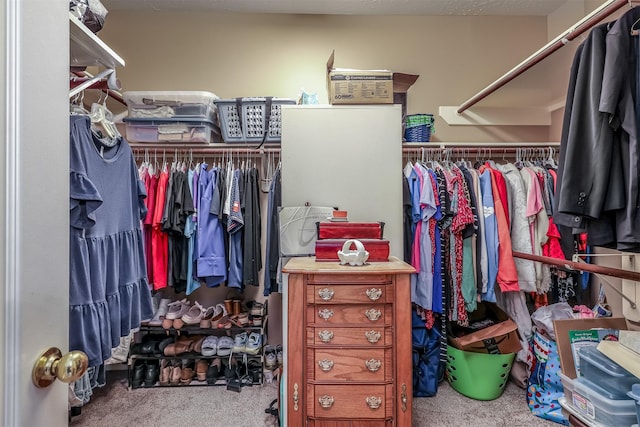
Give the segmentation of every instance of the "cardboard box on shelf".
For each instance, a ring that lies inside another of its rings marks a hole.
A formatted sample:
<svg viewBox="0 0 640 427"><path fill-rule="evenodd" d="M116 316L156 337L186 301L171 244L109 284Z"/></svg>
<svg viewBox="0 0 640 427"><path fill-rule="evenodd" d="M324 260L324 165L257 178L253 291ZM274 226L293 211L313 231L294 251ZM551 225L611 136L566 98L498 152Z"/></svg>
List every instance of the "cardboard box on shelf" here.
<svg viewBox="0 0 640 427"><path fill-rule="evenodd" d="M462 327L449 323L450 329L448 339L450 345L463 351L498 354L516 353L523 348L519 338L516 323L502 310L495 303L481 302L476 310L469 314L469 327Z"/></svg>
<svg viewBox="0 0 640 427"><path fill-rule="evenodd" d="M406 93L411 85L416 81L419 76L405 73L395 73L389 70L362 70L342 68L334 68L335 51L332 51L327 63L327 86L329 103L337 105L344 104L391 104L398 103L403 105L403 117L406 113Z"/></svg>
<svg viewBox="0 0 640 427"><path fill-rule="evenodd" d="M625 318L582 318L580 319L570 319L554 320L553 322L556 341L560 358L561 370L568 377L572 379L577 377L576 367L574 361L569 331L600 329L611 329L626 330L627 327Z"/></svg>

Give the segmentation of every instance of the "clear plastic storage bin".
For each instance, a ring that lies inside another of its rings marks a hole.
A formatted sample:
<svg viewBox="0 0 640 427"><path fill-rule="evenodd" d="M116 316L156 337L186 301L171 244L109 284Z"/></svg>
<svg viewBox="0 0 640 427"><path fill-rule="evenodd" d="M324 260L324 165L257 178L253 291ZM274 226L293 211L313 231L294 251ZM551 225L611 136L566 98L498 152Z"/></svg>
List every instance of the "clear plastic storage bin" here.
<svg viewBox="0 0 640 427"><path fill-rule="evenodd" d="M220 136L219 129L213 122L196 119L184 118L179 120L171 119L137 119L125 118L125 123L127 140L131 142L152 143L205 143L220 142Z"/></svg>
<svg viewBox="0 0 640 427"><path fill-rule="evenodd" d="M296 101L292 99L274 98L239 98L237 99L223 99L214 101L217 107L222 137L225 142L245 142L250 143L263 141L268 142L281 142L281 105L295 105ZM267 124L266 111L270 103L270 116ZM265 137L265 128L267 132Z"/></svg>
<svg viewBox="0 0 640 427"><path fill-rule="evenodd" d="M214 94L209 92L195 91L128 91L123 93L123 98L128 108L128 117L131 119L170 119L196 118L205 121L217 123L216 107L214 101L219 98Z"/></svg>
<svg viewBox="0 0 640 427"><path fill-rule="evenodd" d="M634 383L640 383L639 379L615 362L602 353L595 347L584 347L579 349L580 365L580 370L582 375L593 383L597 384L609 392L617 399L628 399L627 393L631 390Z"/></svg>
<svg viewBox="0 0 640 427"><path fill-rule="evenodd" d="M601 387L592 382L585 377L580 377L575 379L571 379L561 373L560 377L563 384L567 401L582 415L587 418L607 426L630 426L637 423L636 408L636 404L635 400L628 398L624 400L619 400L611 399L611 394Z"/></svg>

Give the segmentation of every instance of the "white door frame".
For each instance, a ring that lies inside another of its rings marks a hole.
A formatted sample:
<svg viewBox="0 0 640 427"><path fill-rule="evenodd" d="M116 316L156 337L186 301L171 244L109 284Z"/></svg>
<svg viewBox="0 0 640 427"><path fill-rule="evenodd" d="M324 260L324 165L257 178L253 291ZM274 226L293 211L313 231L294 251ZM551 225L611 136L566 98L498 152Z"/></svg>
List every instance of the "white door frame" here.
<svg viewBox="0 0 640 427"><path fill-rule="evenodd" d="M67 386L57 381L46 389L36 389L31 380L31 369L41 351L50 346L57 346L65 353L68 349L69 165L68 79L69 53L68 2L45 0L6 0L0 8L0 19L4 24L0 39L4 61L0 71L3 83L0 93L0 129L4 142L0 155L0 189L4 190L0 203L0 272L2 280L0 327L3 350L0 367L0 421L4 427L45 425L58 427L67 425Z"/></svg>

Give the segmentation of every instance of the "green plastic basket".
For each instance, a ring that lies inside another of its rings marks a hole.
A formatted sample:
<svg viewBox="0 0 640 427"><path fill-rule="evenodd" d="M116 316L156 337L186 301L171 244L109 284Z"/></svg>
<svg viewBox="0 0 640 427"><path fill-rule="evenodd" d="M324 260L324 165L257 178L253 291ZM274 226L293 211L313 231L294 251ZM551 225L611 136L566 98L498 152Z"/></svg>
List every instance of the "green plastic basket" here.
<svg viewBox="0 0 640 427"><path fill-rule="evenodd" d="M503 354L489 354L463 351L447 345L447 378L453 389L466 396L478 400L492 400L498 398L504 390L515 355L515 353Z"/></svg>

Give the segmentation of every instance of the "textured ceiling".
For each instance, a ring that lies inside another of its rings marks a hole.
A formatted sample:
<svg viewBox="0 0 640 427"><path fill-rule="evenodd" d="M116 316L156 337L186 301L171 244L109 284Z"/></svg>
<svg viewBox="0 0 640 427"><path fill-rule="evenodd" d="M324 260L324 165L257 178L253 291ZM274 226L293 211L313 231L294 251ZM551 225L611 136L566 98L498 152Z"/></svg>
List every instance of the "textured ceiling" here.
<svg viewBox="0 0 640 427"><path fill-rule="evenodd" d="M201 10L235 12L258 13L326 14L391 15L537 15L547 16L569 0L101 0L108 10L188 10L197 11Z"/></svg>

